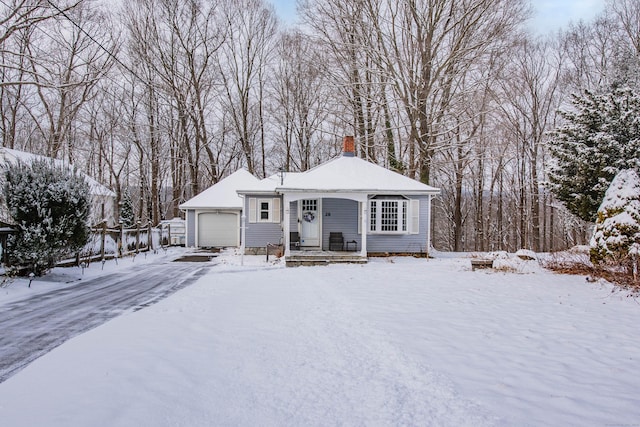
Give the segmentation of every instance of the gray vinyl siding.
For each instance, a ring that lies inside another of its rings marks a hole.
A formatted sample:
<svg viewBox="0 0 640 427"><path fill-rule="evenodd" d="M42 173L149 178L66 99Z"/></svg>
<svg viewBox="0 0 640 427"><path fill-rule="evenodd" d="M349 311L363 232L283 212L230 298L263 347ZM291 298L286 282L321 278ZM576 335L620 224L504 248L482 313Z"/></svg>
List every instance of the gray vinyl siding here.
<svg viewBox="0 0 640 427"><path fill-rule="evenodd" d="M298 231L298 202L291 202L289 207L290 211L289 219L290 221L290 231L293 232ZM283 208L283 212L285 210L284 206Z"/></svg>
<svg viewBox="0 0 640 427"><path fill-rule="evenodd" d="M322 230L322 250L329 250L329 236L331 232L341 232L345 242L350 241L357 241L357 250L361 250L361 236L358 232L358 202L352 200L329 198L322 199L322 213L323 217ZM354 249L351 245L349 249Z"/></svg>
<svg viewBox="0 0 640 427"><path fill-rule="evenodd" d="M344 241L356 241L358 251L361 247L361 238L358 232L358 202L352 200L329 198L324 198L322 201L322 250L329 250L329 238L330 232L342 232ZM291 231L298 231L298 202L292 202L290 206L290 213L289 218ZM351 245L350 249L354 248Z"/></svg>
<svg viewBox="0 0 640 427"><path fill-rule="evenodd" d="M196 220L195 210L186 210L186 227L187 231L186 240L186 247L194 247L195 245Z"/></svg>
<svg viewBox="0 0 640 427"><path fill-rule="evenodd" d="M429 200L428 196L412 196L411 199L420 200L419 234L383 235L385 234L367 234L367 253L424 253L427 249L426 245L427 233L427 220L429 212Z"/></svg>
<svg viewBox="0 0 640 427"><path fill-rule="evenodd" d="M264 248L268 243L273 244L278 244L283 243L283 231L281 222L279 223L267 222L260 222L250 223L247 215L246 221L245 248ZM245 197L245 212L249 213L249 198L256 198L263 199L266 198L276 198L277 196L254 195L248 194ZM285 209L282 205L282 199L281 201L281 216L280 220L282 220L282 216Z"/></svg>
<svg viewBox="0 0 640 427"><path fill-rule="evenodd" d="M362 236L358 232L358 202L352 200L331 198L323 198L322 203L322 250L329 250L329 236L331 232L342 232L345 242L356 241L358 250L362 249ZM427 196L413 196L410 198L420 200L420 225L418 234L395 234L391 235L367 234L367 252L372 253L426 253L427 223L428 214L430 209ZM268 243L276 244L284 242L282 225L277 223L249 223L247 218L246 242L245 247L250 248L263 248ZM298 231L297 202L292 202L289 207L290 231ZM248 201L250 197L264 198L264 195L246 195L245 202L245 208L248 213ZM286 212L287 206L281 205L281 216Z"/></svg>
<svg viewBox="0 0 640 427"><path fill-rule="evenodd" d="M352 200L331 198L323 198L322 203L322 250L329 250L329 236L331 232L341 232L345 242L356 241L356 249L360 250L362 246L362 236L358 232L358 202ZM372 253L426 253L427 221L429 209L428 196L413 196L410 198L420 200L420 222L418 234L367 234L367 252ZM292 202L290 208L290 231L298 231L297 202ZM351 245L349 249L354 249Z"/></svg>

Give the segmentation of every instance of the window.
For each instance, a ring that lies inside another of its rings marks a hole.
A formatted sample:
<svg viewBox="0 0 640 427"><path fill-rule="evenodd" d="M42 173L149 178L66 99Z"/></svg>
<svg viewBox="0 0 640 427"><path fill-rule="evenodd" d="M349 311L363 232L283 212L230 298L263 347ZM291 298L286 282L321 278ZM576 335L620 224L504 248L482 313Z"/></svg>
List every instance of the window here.
<svg viewBox="0 0 640 427"><path fill-rule="evenodd" d="M384 198L369 200L369 232L379 234L397 234L418 233L418 200Z"/></svg>
<svg viewBox="0 0 640 427"><path fill-rule="evenodd" d="M280 199L278 198L259 199L253 198L249 198L249 223L264 222L268 222L279 223L281 214L280 209Z"/></svg>
<svg viewBox="0 0 640 427"><path fill-rule="evenodd" d="M316 199L310 199L306 200L302 200L301 205L302 203L302 207L301 207L303 212L312 211L317 212L318 208L318 200Z"/></svg>
<svg viewBox="0 0 640 427"><path fill-rule="evenodd" d="M270 219L271 208L270 207L270 202L268 201L261 200L260 203L259 220L262 221L268 222Z"/></svg>

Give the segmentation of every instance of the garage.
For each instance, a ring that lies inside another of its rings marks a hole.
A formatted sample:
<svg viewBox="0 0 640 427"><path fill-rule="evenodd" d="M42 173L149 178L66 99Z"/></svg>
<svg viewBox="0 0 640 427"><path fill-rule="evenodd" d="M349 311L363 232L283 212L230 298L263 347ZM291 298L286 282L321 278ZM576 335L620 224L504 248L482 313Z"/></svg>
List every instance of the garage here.
<svg viewBox="0 0 640 427"><path fill-rule="evenodd" d="M243 200L237 193L238 189L252 188L261 181L244 169L240 169L229 176L208 188L179 206L185 212L185 247L240 247L240 218L243 208Z"/></svg>
<svg viewBox="0 0 640 427"><path fill-rule="evenodd" d="M198 214L197 235L198 238L197 247L230 247L239 246L239 215L235 213L204 212Z"/></svg>

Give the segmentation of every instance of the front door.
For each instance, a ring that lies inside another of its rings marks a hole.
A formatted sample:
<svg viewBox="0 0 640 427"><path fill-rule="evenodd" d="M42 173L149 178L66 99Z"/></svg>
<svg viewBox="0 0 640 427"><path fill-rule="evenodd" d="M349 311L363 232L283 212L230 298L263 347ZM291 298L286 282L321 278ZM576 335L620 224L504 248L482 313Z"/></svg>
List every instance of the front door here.
<svg viewBox="0 0 640 427"><path fill-rule="evenodd" d="M320 236L321 216L320 199L306 199L300 201L298 208L300 228L300 247L320 247Z"/></svg>

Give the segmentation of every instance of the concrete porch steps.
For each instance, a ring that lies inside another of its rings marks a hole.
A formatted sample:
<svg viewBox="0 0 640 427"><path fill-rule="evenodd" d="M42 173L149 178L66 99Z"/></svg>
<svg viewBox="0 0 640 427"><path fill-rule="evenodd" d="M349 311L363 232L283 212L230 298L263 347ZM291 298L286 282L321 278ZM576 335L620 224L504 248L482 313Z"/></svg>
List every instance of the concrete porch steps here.
<svg viewBox="0 0 640 427"><path fill-rule="evenodd" d="M288 267L305 266L312 266L347 263L363 264L367 263L367 258L362 256L358 253L343 252L337 251L295 251L285 258L287 268Z"/></svg>

